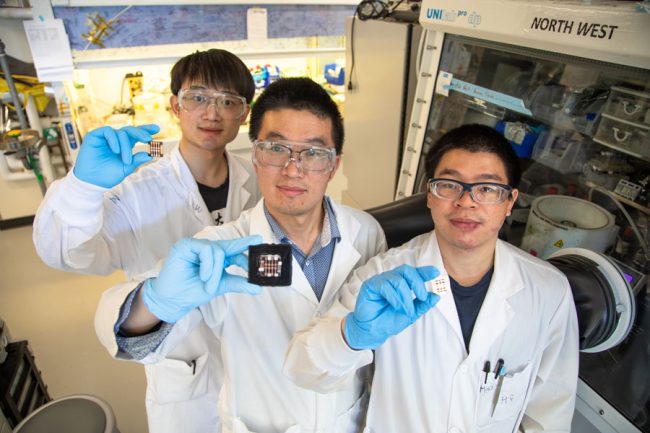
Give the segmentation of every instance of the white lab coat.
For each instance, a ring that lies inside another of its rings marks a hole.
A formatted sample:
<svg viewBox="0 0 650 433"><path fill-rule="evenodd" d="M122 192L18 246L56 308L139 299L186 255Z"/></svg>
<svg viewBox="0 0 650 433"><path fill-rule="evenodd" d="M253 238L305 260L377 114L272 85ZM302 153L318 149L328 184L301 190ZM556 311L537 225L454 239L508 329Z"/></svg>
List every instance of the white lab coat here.
<svg viewBox="0 0 650 433"><path fill-rule="evenodd" d="M466 350L452 292L445 292L436 306L403 332L387 340L375 353L375 371L365 433L433 432L489 432L493 433L528 432L569 432L574 407L578 370L578 329L574 303L566 277L550 265L500 240L496 246L494 274L473 331L468 354ZM361 282L381 272L406 264L415 266L432 265L445 271L435 235L433 231L370 260L368 264L358 269L342 289L341 303L336 303L327 315L314 320L309 327L296 335L287 354L285 370L296 384L327 393L348 386L355 369L373 362L373 352L368 350L356 351L350 349L341 338L340 319L353 309ZM492 373L485 379L484 362L490 359L492 371L499 358L504 359L507 370L493 417L491 412L497 381Z"/></svg>
<svg viewBox="0 0 650 433"><path fill-rule="evenodd" d="M86 183L76 178L72 170L65 178L52 184L38 210L34 223L33 240L38 254L45 263L54 268L74 272L106 275L120 268L131 278L152 268L161 259L166 257L172 245L181 238L192 236L205 227L215 224L198 190L197 184L179 151L176 147L170 154L159 160L144 166L111 190ZM226 152L229 171L229 190L224 218L226 222L236 219L243 210L253 207L260 198L252 163L244 158Z"/></svg>
<svg viewBox="0 0 650 433"><path fill-rule="evenodd" d="M302 433L335 433L356 432L364 411L362 389L348 389L338 393L323 395L297 387L281 373L284 355L293 334L307 325L313 317L322 314L338 296L338 290L352 270L386 249L385 238L379 224L369 215L361 211L332 203L342 238L336 245L328 279L320 303L297 262L293 258L293 278L291 287L264 287L260 295L228 294L215 298L209 303L195 310L176 323L170 333L156 351L144 358L141 362L156 365L176 363L189 372L187 363L193 360L196 354L183 355L176 346L197 325L208 326L213 334L209 339L221 341L225 375L218 406L211 409L221 420L224 433L264 433L273 432ZM262 234L264 242L276 242L263 211L263 201L253 209L244 212L236 222L222 226L207 228L196 236L211 239L229 239L255 234ZM136 286L133 282L114 287L105 293L100 302L96 318L96 324L98 335L111 354L119 357L113 327L124 299ZM180 375L166 379L164 388L157 389L159 398L180 398L178 388L185 390ZM193 394L200 394L205 388L205 383L189 386ZM368 371L359 371L358 378Z"/></svg>
<svg viewBox="0 0 650 433"><path fill-rule="evenodd" d="M167 256L172 245L179 239L192 236L205 227L212 226L214 222L198 190L197 184L179 151L177 147L168 155L141 168L116 187L110 190L79 181L71 171L67 177L52 184L36 215L33 238L38 253L45 263L54 268L81 273L106 274L121 268L130 278L149 270ZM159 392L176 376L186 377L188 367L183 363L169 362L163 365L148 365L144 367L147 380L146 403L150 433L213 433L218 421L212 410L216 402L222 374L218 342L204 338L210 331L204 326L199 326L183 342L178 350L197 359L197 374L190 377L205 388L203 393L192 392L184 380L177 380L178 386L187 386L174 392ZM229 171L229 188L224 221L234 220L245 209L251 208L260 198L252 163L244 158L226 152ZM172 415L181 413L186 419Z"/></svg>

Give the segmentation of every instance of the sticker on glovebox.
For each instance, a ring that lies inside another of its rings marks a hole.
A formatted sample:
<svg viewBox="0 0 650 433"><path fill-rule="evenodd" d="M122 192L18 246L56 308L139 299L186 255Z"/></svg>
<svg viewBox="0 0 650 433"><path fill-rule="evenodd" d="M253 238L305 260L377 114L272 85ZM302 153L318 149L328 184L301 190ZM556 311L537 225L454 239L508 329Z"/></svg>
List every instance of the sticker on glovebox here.
<svg viewBox="0 0 650 433"><path fill-rule="evenodd" d="M445 292L450 291L450 284L448 274L444 273L432 280L425 282L425 286L428 291L440 295Z"/></svg>

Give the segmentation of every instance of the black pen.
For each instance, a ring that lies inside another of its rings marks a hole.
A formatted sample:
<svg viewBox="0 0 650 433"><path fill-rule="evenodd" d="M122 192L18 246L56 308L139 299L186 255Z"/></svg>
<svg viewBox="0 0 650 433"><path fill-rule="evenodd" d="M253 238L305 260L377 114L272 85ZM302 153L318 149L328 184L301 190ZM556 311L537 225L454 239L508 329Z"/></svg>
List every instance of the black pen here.
<svg viewBox="0 0 650 433"><path fill-rule="evenodd" d="M503 359L499 359L496 364L494 372L494 378L497 379L499 375L499 373L501 369L504 365L504 361Z"/></svg>
<svg viewBox="0 0 650 433"><path fill-rule="evenodd" d="M485 362L483 370L483 371L485 374L484 384L488 383L487 382L488 375L490 372L491 365L489 360Z"/></svg>
<svg viewBox="0 0 650 433"><path fill-rule="evenodd" d="M194 375L196 371L196 360L190 360L192 361L187 361L188 366L192 368L192 374Z"/></svg>

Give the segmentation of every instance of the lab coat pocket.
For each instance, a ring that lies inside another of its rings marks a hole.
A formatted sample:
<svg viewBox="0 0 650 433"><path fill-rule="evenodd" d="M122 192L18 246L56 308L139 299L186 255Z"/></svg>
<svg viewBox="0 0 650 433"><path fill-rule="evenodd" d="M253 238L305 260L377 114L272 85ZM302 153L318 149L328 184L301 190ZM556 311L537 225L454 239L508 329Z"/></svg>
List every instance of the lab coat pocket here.
<svg viewBox="0 0 650 433"><path fill-rule="evenodd" d="M487 384L484 383L484 373L481 374L480 386L476 406L476 423L479 428L487 426L491 428L500 425L499 431L511 431L507 422L502 424L498 422L508 420L514 422L521 411L526 398L532 367L531 363L528 362L517 367L509 369L504 377L495 379L493 375L488 376Z"/></svg>
<svg viewBox="0 0 650 433"><path fill-rule="evenodd" d="M210 378L208 362L208 352L193 360L188 361L173 359L166 359L159 363L153 364L147 370L148 382L153 396L157 403L162 404L191 400L204 396L208 391Z"/></svg>
<svg viewBox="0 0 650 433"><path fill-rule="evenodd" d="M256 433L251 431L240 418L234 418L230 424L232 426L228 426L225 422L223 428L222 433ZM294 425L287 429L284 433L302 433L304 430L298 425Z"/></svg>

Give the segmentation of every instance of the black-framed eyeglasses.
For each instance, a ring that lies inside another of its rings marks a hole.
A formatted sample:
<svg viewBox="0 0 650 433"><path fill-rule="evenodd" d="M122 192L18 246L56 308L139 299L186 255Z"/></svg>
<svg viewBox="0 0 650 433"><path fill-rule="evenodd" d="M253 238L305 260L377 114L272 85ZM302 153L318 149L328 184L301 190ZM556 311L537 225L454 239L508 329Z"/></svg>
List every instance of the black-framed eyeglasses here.
<svg viewBox="0 0 650 433"><path fill-rule="evenodd" d="M181 89L178 93L179 106L190 113L197 110L205 111L211 105L215 106L218 114L227 120L232 120L237 119L243 116L246 110L247 103L245 98L243 97L224 92L199 89Z"/></svg>
<svg viewBox="0 0 650 433"><path fill-rule="evenodd" d="M460 199L465 191L469 192L470 196L475 202L483 204L494 204L501 203L510 197L513 189L511 186L499 183L489 182L467 183L452 179L440 178L433 178L428 181L429 191L436 197L447 200L456 200Z"/></svg>
<svg viewBox="0 0 650 433"><path fill-rule="evenodd" d="M303 143L284 141L272 141L256 140L254 143L253 162L262 165L284 168L288 166L291 161L295 162L296 166L302 170L318 172L327 172L332 171L335 165L336 153L335 149Z"/></svg>

